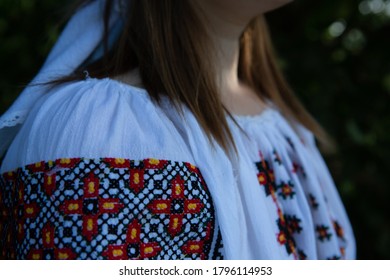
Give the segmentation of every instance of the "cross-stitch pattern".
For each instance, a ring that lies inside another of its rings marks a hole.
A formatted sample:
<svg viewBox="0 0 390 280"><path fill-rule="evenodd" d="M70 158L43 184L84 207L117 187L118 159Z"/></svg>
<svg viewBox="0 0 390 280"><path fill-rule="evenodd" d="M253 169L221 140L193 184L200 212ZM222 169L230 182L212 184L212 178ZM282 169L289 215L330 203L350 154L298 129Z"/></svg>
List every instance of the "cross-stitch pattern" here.
<svg viewBox="0 0 390 280"><path fill-rule="evenodd" d="M113 158L95 159L76 158L36 163L2 175L0 181L0 204L3 223L0 229L1 257L11 259L196 259L221 259L223 246L211 198L205 182L197 168L188 163L154 159L134 160Z"/></svg>

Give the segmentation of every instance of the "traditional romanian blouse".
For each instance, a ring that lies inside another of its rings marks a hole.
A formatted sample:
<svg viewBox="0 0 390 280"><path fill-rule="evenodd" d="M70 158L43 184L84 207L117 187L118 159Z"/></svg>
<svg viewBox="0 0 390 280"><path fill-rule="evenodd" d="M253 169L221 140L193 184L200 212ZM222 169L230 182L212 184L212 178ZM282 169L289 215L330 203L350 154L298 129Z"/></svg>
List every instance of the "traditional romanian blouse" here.
<svg viewBox="0 0 390 280"><path fill-rule="evenodd" d="M166 98L159 106L152 102L146 91L109 79L89 79L57 87L39 99L11 145L1 165L0 194L1 223L0 228L0 258L23 259L295 259L342 259L355 257L355 247L352 229L331 177L316 147L312 134L301 126L293 129L275 107L270 107L258 116L234 116L240 127L228 119L239 154L226 154L217 144L211 145L193 115L184 108L184 116L180 116Z"/></svg>

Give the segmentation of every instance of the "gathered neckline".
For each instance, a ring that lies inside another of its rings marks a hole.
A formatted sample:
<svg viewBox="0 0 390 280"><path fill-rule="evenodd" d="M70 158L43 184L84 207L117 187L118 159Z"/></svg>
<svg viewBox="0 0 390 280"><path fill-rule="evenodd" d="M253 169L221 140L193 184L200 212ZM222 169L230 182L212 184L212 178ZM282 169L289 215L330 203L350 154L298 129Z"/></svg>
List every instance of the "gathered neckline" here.
<svg viewBox="0 0 390 280"><path fill-rule="evenodd" d="M232 114L232 115L237 122L241 123L245 123L266 122L274 121L276 112L274 108L267 106L263 111L258 114L254 115L242 115Z"/></svg>
<svg viewBox="0 0 390 280"><path fill-rule="evenodd" d="M260 113L253 115L231 114L235 121L240 124L244 124L264 122L270 123L275 121L275 114L278 113L270 101L269 101L266 107ZM149 98L150 97L147 92L145 88L138 87L109 77L101 78L102 79L90 77L85 80L97 82L104 81L118 85L122 88L126 90L130 90L134 92L141 93L145 97Z"/></svg>

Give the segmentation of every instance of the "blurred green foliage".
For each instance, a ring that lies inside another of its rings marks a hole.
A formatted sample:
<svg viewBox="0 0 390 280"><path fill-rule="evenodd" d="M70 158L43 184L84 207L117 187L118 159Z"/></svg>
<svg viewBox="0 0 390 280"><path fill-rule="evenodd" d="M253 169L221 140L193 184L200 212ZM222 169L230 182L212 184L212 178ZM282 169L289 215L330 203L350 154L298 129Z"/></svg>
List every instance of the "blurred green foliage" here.
<svg viewBox="0 0 390 280"><path fill-rule="evenodd" d="M390 1L374 0L329 0L323 1L297 0L284 8L271 13L268 18L276 49L280 56L287 77L297 94L311 112L335 139L338 145L337 153L326 157L327 161L343 199L355 231L359 259L390 259L390 81Z"/></svg>
<svg viewBox="0 0 390 280"><path fill-rule="evenodd" d="M63 2L70 2L68 1L38 0L1 0L0 3L0 104L0 112L3 112L12 102L27 83L31 80L42 64L48 52L58 36L59 30L59 23L63 22L64 16L68 12Z"/></svg>
<svg viewBox="0 0 390 280"><path fill-rule="evenodd" d="M325 1L299 0L267 15L275 46L287 77L293 88L312 114L318 119L335 139L338 145L338 152L326 157L327 161L341 194L354 228L358 247L358 259L390 259L390 148L390 106L390 0L329 0ZM59 24L68 10L63 1L47 0L0 0L0 112L4 112L37 71L58 35L60 28Z"/></svg>

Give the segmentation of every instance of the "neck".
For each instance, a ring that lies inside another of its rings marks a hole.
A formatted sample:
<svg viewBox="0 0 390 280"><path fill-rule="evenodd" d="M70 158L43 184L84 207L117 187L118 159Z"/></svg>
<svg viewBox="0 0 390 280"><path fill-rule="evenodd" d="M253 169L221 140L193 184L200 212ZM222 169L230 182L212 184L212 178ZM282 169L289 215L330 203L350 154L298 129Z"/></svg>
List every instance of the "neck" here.
<svg viewBox="0 0 390 280"><path fill-rule="evenodd" d="M207 7L200 6L201 15L204 17L209 35L212 41L213 46L216 52L215 54L213 64L216 70L216 82L222 96L236 92L242 86L238 78L239 46L240 37L246 26L249 20L240 18L235 18L232 21L232 17L224 11L221 7L212 5L213 2L202 1L198 1L199 4L207 3Z"/></svg>
<svg viewBox="0 0 390 280"><path fill-rule="evenodd" d="M216 77L216 81L221 100L224 106L233 114L246 115L252 115L259 114L266 107L255 91L241 82L238 77L238 69L240 46L240 39L241 35L252 18L254 18L260 11L246 5L243 10L241 6L241 1L225 0L232 5L239 5L235 7L230 6L227 10L224 1L201 0L191 2L199 4L198 7L199 14L203 19L213 46L216 52L212 62L215 68ZM255 3L262 2L257 0Z"/></svg>
<svg viewBox="0 0 390 280"><path fill-rule="evenodd" d="M216 55L214 59L214 64L217 70L217 84L219 88L222 95L230 93L236 91L240 84L238 77L239 48L239 43L238 39L234 39L220 38L214 37L214 44L216 47Z"/></svg>
<svg viewBox="0 0 390 280"><path fill-rule="evenodd" d="M256 115L261 113L265 109L265 104L261 101L253 90L241 82L238 77L238 69L240 46L239 41L242 31L245 27L233 29L226 26L228 25L223 25L223 29L227 27L231 33L223 32L216 33L211 36L216 52L213 63L214 63L217 75L216 80L221 100L224 105L231 113L239 115ZM236 33L231 31L236 30Z"/></svg>

